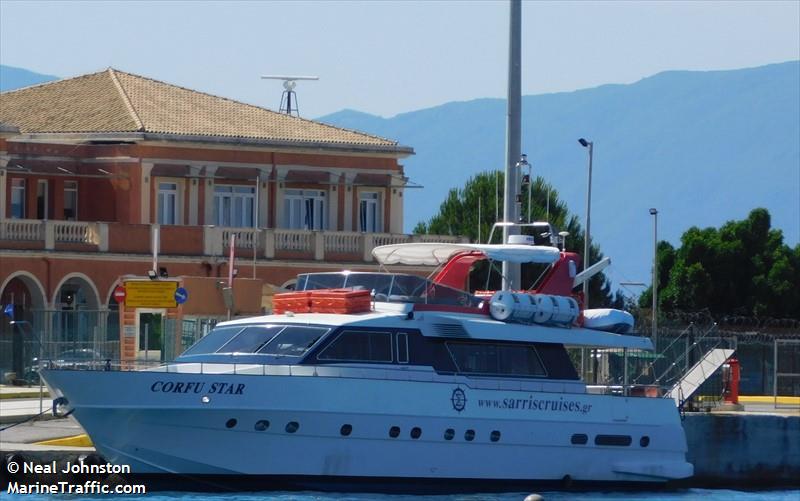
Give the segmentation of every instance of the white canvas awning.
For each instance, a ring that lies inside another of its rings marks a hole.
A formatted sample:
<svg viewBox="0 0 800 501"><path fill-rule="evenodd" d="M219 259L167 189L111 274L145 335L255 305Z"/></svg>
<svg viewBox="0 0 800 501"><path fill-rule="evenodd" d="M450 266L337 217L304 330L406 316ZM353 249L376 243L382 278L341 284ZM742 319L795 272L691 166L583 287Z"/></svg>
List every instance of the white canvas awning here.
<svg viewBox="0 0 800 501"><path fill-rule="evenodd" d="M549 264L555 262L560 257L560 252L556 247L506 244L473 244L451 243L407 243L381 246L373 249L372 254L378 262L384 265L396 264L437 266L446 262L454 255L461 252L478 251L483 253L491 260L519 263L540 263Z"/></svg>

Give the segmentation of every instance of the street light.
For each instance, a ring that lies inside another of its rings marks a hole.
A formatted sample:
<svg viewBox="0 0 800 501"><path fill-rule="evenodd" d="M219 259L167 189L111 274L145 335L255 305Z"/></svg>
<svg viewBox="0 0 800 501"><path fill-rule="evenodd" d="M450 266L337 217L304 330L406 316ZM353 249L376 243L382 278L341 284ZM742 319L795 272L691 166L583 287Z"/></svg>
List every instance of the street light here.
<svg viewBox="0 0 800 501"><path fill-rule="evenodd" d="M654 243L653 266L652 291L652 330L651 337L656 353L658 353L657 346L657 293L658 281L657 258L657 219L658 211L656 208L652 208L648 211L654 218Z"/></svg>
<svg viewBox="0 0 800 501"><path fill-rule="evenodd" d="M590 232L591 191L592 171L593 149L593 142L587 141L584 137L577 140L583 148L588 148L588 176L587 195L586 218L586 229L585 233L583 269L586 270L589 264ZM583 284L584 307L589 307L589 280L586 280Z"/></svg>

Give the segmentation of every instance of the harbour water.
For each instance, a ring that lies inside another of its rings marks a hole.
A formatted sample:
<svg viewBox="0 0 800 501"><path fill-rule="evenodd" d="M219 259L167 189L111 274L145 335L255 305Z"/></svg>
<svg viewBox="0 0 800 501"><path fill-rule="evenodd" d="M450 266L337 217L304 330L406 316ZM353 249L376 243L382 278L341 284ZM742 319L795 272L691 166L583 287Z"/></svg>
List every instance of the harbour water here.
<svg viewBox="0 0 800 501"><path fill-rule="evenodd" d="M102 499L124 499L128 501L363 501L523 501L529 493L477 494L468 494L424 496L401 495L328 493L314 492L275 492L218 494L183 492L158 492L140 496L109 496ZM695 500L716 501L800 501L800 490L769 490L743 491L723 489L694 489L645 492L539 492L545 501L630 501L644 499L651 501ZM42 501L52 499L57 496L25 495L27 501ZM20 498L3 492L0 496L1 501Z"/></svg>

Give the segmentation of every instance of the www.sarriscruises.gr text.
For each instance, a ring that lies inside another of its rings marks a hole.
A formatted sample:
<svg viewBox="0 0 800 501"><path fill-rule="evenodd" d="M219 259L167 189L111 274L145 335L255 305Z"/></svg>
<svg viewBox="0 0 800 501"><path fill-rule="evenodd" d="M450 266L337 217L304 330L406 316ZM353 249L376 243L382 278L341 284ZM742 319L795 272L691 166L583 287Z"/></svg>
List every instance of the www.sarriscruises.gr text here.
<svg viewBox="0 0 800 501"><path fill-rule="evenodd" d="M483 408L507 409L554 412L564 412L586 414L591 411L592 404L588 404L577 401L565 400L562 396L558 399L538 399L530 396L526 398L483 399L478 399L478 407Z"/></svg>

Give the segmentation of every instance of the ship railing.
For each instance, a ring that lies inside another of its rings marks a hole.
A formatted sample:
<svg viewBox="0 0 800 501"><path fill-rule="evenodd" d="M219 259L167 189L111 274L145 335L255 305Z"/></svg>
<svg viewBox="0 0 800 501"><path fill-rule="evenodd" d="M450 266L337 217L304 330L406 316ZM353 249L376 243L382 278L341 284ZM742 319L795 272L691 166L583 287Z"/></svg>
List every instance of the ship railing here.
<svg viewBox="0 0 800 501"><path fill-rule="evenodd" d="M651 385L585 385L578 380L504 379L476 378L458 374L439 374L431 368L407 366L403 367L389 368L355 364L351 365L282 365L246 363L192 362L147 362L140 360L118 362L106 361L101 363L85 364L76 366L62 365L54 368L66 370L85 370L125 372L146 372L194 375L281 376L296 376L426 382L454 383L473 389L579 394L584 392L593 395L639 397L654 397L661 396L662 390Z"/></svg>

